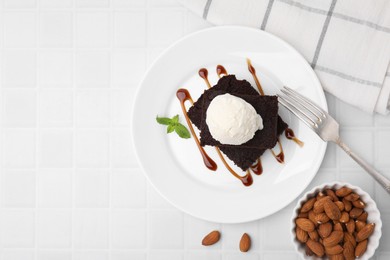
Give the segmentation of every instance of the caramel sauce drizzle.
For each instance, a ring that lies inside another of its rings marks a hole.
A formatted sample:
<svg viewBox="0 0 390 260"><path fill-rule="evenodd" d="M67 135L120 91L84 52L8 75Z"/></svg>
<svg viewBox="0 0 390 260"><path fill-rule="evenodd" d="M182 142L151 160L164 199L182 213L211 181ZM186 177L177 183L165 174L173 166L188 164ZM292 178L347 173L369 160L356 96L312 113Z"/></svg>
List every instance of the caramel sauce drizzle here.
<svg viewBox="0 0 390 260"><path fill-rule="evenodd" d="M206 68L202 68L198 71L198 75L202 78L203 78L205 82L207 85L208 89L212 88L211 87L211 85L208 79L208 70Z"/></svg>
<svg viewBox="0 0 390 260"><path fill-rule="evenodd" d="M251 60L248 58L246 59L247 63L249 72L251 73L253 78L254 78L256 85L261 95L263 96L265 95L262 87L258 78L256 74L256 70L255 69L252 65Z"/></svg>
<svg viewBox="0 0 390 260"><path fill-rule="evenodd" d="M263 172L262 162L260 157L259 157L256 162L256 163L251 166L250 168L254 174L255 173L257 175L261 175Z"/></svg>
<svg viewBox="0 0 390 260"><path fill-rule="evenodd" d="M193 106L193 100L188 90L184 89L178 89L176 93L177 98L179 99L183 114L184 114L186 121L191 133L200 152L205 165L209 170L216 171L217 169L217 165L209 156L204 149L200 144L199 140L195 132L191 122L188 116L187 111L185 105L185 101L189 101Z"/></svg>
<svg viewBox="0 0 390 260"><path fill-rule="evenodd" d="M283 149L282 144L278 138L278 144L280 151L278 154L275 153L273 149L271 149L271 151L273 155L278 162L283 164L284 162L284 153Z"/></svg>
<svg viewBox="0 0 390 260"><path fill-rule="evenodd" d="M253 179L249 170L246 171L246 175L242 176L241 176L234 171L229 165L225 159L223 155L218 147L215 147L216 150L220 158L224 165L234 177L238 178L245 186L249 186L253 183Z"/></svg>
<svg viewBox="0 0 390 260"><path fill-rule="evenodd" d="M303 142L296 137L294 132L291 128L287 128L285 131L285 135L287 139L292 140L301 147L305 146L304 145L304 142Z"/></svg>
<svg viewBox="0 0 390 260"><path fill-rule="evenodd" d="M217 65L216 70L218 77L221 78L221 75L228 75L227 70L221 65Z"/></svg>

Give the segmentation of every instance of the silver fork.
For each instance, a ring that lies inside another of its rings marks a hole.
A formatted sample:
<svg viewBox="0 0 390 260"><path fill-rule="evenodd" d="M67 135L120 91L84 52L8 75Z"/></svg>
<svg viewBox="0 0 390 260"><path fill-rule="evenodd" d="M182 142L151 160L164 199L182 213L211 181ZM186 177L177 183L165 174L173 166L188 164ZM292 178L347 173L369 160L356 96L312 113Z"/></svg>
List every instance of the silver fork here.
<svg viewBox="0 0 390 260"><path fill-rule="evenodd" d="M309 99L288 87L284 87L281 91L282 93L278 95L280 103L294 114L317 134L323 141L332 141L338 145L363 168L390 194L390 180L381 174L364 160L350 149L341 139L339 133L339 123L325 111Z"/></svg>

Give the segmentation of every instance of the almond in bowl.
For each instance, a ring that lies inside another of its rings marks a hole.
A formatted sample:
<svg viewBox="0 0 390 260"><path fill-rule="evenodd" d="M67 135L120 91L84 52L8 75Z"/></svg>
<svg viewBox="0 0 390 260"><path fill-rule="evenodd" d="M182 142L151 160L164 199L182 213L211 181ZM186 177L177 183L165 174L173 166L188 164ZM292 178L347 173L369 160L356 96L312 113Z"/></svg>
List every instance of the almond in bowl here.
<svg viewBox="0 0 390 260"><path fill-rule="evenodd" d="M376 249L379 245L382 224L379 211L375 203L367 193L355 186L345 183L336 182L315 187L301 198L294 210L292 221L292 235L294 244L296 249L304 259L368 259L373 256Z"/></svg>

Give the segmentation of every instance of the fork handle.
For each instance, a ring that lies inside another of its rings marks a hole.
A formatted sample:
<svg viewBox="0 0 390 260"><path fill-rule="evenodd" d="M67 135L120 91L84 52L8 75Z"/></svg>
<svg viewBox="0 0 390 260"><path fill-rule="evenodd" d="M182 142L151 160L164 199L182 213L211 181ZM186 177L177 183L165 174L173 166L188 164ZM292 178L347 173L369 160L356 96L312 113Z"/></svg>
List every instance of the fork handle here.
<svg viewBox="0 0 390 260"><path fill-rule="evenodd" d="M351 150L340 138L335 142L351 157L363 168L387 191L390 195L390 180L384 176L380 173L363 159L358 155Z"/></svg>

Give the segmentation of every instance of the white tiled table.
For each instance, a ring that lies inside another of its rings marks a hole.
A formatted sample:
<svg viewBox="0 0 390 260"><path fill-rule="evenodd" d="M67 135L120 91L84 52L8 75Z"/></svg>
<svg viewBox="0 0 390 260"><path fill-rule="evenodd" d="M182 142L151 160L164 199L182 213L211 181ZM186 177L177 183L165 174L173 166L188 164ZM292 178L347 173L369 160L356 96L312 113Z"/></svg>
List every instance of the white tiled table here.
<svg viewBox="0 0 390 260"><path fill-rule="evenodd" d="M135 160L130 137L131 107L135 88L146 68L163 49L183 35L210 25L181 7L173 0L2 0L0 6L1 114L0 235L0 260L57 260L80 259L84 260L127 259L169 260L298 259L290 242L289 221L293 204L276 214L263 220L237 225L223 225L201 221L178 211L161 198L147 183ZM331 111L342 123L342 133L348 143L390 178L390 117L372 117L329 97ZM382 213L384 232L376 259L390 259L390 199L381 188L341 151L330 145L321 169L311 186L333 180L344 180L360 186L375 198ZM222 242L211 248L203 248L200 244L202 237L211 229L220 229L223 235ZM253 249L246 255L238 251L238 240L243 232L248 232L253 239Z"/></svg>

